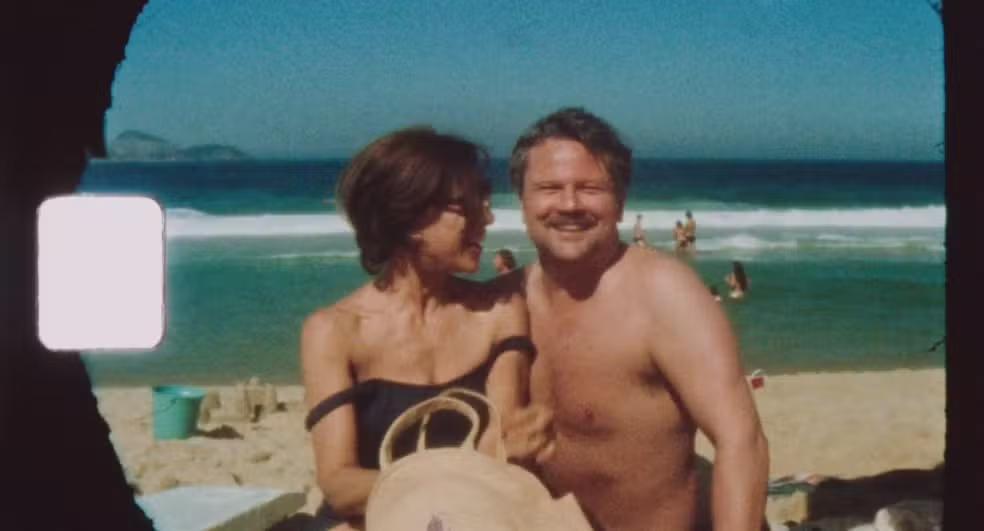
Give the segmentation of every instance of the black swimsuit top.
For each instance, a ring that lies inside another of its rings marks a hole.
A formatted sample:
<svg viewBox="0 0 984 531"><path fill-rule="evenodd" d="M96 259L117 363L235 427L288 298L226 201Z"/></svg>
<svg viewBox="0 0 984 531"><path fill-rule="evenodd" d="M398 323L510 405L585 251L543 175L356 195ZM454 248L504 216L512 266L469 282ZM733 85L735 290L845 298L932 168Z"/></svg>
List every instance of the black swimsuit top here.
<svg viewBox="0 0 984 531"><path fill-rule="evenodd" d="M487 358L482 364L463 375L448 382L439 384L411 384L376 378L359 382L349 388L328 397L312 408L305 420L305 426L308 431L334 409L351 402L355 406L359 465L364 468L378 469L378 454L384 434L395 419L412 406L454 387L464 387L484 394L486 381L491 368L498 356L507 351L516 350L527 352L531 357L535 357L535 348L528 336L512 336L493 345ZM451 443L459 445L469 427L467 420L460 416L447 412L438 412L433 415L428 428L428 446L441 446ZM409 437L398 438L394 443L394 455L401 455L413 448L416 430L410 429L403 434ZM483 419L483 426L487 421L484 410L480 406L479 411Z"/></svg>

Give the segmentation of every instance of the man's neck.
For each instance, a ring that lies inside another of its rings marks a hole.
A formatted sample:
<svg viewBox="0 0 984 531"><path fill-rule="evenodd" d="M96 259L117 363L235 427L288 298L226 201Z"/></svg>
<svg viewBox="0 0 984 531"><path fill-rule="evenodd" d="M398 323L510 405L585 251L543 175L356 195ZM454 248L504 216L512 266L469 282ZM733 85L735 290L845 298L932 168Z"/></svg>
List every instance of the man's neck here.
<svg viewBox="0 0 984 531"><path fill-rule="evenodd" d="M579 261L574 262L554 260L549 257L541 256L539 262L542 272L542 285L547 299L559 302L564 299L581 301L588 298L594 293L603 276L625 253L627 246L619 240L614 240L612 244L604 247L591 256Z"/></svg>

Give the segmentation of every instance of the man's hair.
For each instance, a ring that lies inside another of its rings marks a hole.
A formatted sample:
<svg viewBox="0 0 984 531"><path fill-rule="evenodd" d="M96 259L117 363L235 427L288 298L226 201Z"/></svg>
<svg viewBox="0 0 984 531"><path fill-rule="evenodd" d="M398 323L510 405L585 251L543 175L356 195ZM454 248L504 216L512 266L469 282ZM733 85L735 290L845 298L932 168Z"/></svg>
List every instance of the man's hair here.
<svg viewBox="0 0 984 531"><path fill-rule="evenodd" d="M490 187L485 177L489 158L483 147L457 136L438 133L428 126L417 126L396 131L375 140L356 154L343 171L338 181L336 191L337 202L354 230L362 267L370 274L378 276L386 271L398 249L411 249L410 236L429 216L453 203L460 204L469 223L480 223L484 216L484 200L489 197Z"/></svg>
<svg viewBox="0 0 984 531"><path fill-rule="evenodd" d="M508 249L503 248L496 251L496 253L500 258L504 266L511 270L516 268L516 260L514 254Z"/></svg>
<svg viewBox="0 0 984 531"><path fill-rule="evenodd" d="M567 107L554 112L536 122L521 135L514 146L509 164L509 172L512 185L518 194L522 195L529 150L548 139L566 139L576 141L585 147L594 158L598 160L613 180L617 196L623 200L629 185L632 169L632 150L622 142L617 131L609 123L597 116L579 107Z"/></svg>

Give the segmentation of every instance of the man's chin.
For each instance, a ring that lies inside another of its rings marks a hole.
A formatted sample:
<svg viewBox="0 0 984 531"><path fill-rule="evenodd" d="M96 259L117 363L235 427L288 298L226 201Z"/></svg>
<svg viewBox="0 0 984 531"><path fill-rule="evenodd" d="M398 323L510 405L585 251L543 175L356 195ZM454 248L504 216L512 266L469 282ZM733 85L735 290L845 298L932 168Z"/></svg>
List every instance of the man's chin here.
<svg viewBox="0 0 984 531"><path fill-rule="evenodd" d="M556 244L549 244L542 246L539 250L541 255L549 259L557 262L572 263L577 263L586 260L590 255L590 248L584 245Z"/></svg>

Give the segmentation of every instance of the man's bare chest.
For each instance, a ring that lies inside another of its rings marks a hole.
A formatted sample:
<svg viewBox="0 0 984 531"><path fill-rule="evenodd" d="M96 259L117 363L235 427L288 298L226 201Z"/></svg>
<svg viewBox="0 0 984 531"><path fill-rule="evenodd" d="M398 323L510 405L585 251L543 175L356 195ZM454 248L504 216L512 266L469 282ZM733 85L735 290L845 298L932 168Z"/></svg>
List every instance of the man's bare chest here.
<svg viewBox="0 0 984 531"><path fill-rule="evenodd" d="M531 393L534 401L547 404L555 411L555 420L570 431L597 434L618 429L625 414L622 408L632 403L634 407L650 395L655 369L649 360L644 342L624 324L605 319L566 319L558 318L534 319L532 329L533 339L539 352L531 374Z"/></svg>

